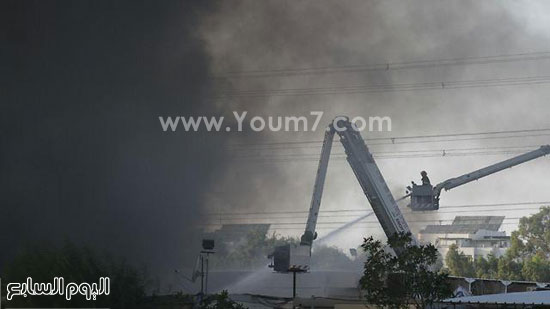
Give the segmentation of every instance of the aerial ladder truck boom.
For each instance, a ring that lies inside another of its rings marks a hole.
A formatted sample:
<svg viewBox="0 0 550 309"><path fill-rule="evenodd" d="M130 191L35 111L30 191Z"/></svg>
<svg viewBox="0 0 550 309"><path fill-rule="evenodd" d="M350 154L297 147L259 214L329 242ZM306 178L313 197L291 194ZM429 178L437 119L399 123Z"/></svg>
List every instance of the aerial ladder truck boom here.
<svg viewBox="0 0 550 309"><path fill-rule="evenodd" d="M407 187L408 191L410 192L411 200L410 206L412 210L418 211L429 210L435 210L439 209L439 199L442 190L448 191L454 188L479 179L492 174L541 157L550 154L550 145L544 145L537 149L475 171L463 175L455 178L448 179L432 187L432 185L428 183L420 185L416 185L413 181L412 186Z"/></svg>
<svg viewBox="0 0 550 309"><path fill-rule="evenodd" d="M316 227L325 180L328 166L328 163L332 147L334 135L334 130L332 126L328 126L326 131L322 146L320 159L315 180L313 193L306 225L305 231L301 238L300 244L311 246L313 241L317 235L315 231Z"/></svg>
<svg viewBox="0 0 550 309"><path fill-rule="evenodd" d="M347 160L373 209L373 210L385 233L389 237L397 233L410 233L410 230L401 212L363 139L352 123L345 117L337 117L327 129L324 139L307 222L304 233L298 246L283 246L277 247L273 255L273 267L275 271L285 272L290 271L308 271L312 244L316 236L316 227L328 164L334 135L338 134L345 151Z"/></svg>

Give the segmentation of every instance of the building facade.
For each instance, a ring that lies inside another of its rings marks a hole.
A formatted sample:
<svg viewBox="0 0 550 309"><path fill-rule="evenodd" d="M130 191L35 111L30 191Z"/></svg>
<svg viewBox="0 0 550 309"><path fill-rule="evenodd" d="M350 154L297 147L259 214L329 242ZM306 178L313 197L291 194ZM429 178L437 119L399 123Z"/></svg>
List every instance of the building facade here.
<svg viewBox="0 0 550 309"><path fill-rule="evenodd" d="M419 233L418 238L421 242L434 244L438 249L444 258L445 257L451 245L456 245L459 251L471 257L475 260L478 256L487 257L490 253L497 257L502 256L510 245L510 237L503 231L499 231L505 216L456 216L451 225L429 225Z"/></svg>

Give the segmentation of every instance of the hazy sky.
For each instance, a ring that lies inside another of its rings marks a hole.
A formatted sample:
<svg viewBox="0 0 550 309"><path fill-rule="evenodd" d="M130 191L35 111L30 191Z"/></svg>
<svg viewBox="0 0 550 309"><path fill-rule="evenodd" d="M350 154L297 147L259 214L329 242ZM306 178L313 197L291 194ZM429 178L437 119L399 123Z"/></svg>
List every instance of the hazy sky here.
<svg viewBox="0 0 550 309"><path fill-rule="evenodd" d="M345 1L304 1L296 2L266 1L239 1L228 3L200 24L215 72L254 71L396 63L425 60L465 58L548 51L549 30L545 16L550 6L542 1ZM221 101L224 105L262 115L307 115L312 109L325 111L325 122L340 114L355 116L390 116L393 121L393 133L364 133L364 138L548 128L550 116L547 99L549 93L547 85L535 85L349 94L298 96L235 97ZM243 209L276 211L308 209L317 161L313 159L305 162L286 158L285 162L271 162L270 156L318 154L320 145L316 148L257 150L252 146L239 152L267 158L260 165L251 160L230 166L217 187L218 194L207 206L218 212ZM243 90L333 87L368 84L397 84L546 76L550 65L550 60L524 61L367 72L235 78L216 84L220 91ZM550 163L547 158L538 160L442 194L442 207L449 205L548 201ZM509 157L501 154L457 157L411 158L377 160L391 190L400 195L412 179L419 182L419 171L427 170L434 184ZM369 206L345 161L331 161L321 209L357 209ZM531 138L373 146L372 151L406 151L434 149L534 146L549 143L549 135ZM504 215L513 219L537 210L531 206L521 211L497 211L493 208L454 208L435 214L418 215L410 220L450 220L456 215ZM247 137L250 144L272 142L321 140L323 132L303 133L265 133ZM346 247L358 242L365 233L382 233L376 223L369 223L370 228L354 229L333 243ZM297 222L306 220L302 218L273 220L273 216L251 216L253 221ZM278 229L283 234L300 235L302 226L294 224L295 229ZM511 232L518 220L506 219L503 228ZM326 221L344 221L353 217L325 218ZM234 143L243 142L239 135L230 135ZM335 152L342 152L337 144ZM242 180L235 184L235 176Z"/></svg>
<svg viewBox="0 0 550 309"><path fill-rule="evenodd" d="M265 143L322 140L322 129L312 132L207 133L162 132L158 116L230 116L233 110L261 116L307 115L312 110L325 112L324 123L336 115L392 117L393 132L365 133L364 138L549 128L548 84L348 94L217 99L217 94L230 91L268 90L375 84L396 84L547 76L550 59L382 71L226 79L212 78L225 72L347 66L501 55L550 51L548 19L550 4L544 1L248 1L130 1L126 2L70 1L8 1L2 3L2 83L0 121L0 235L3 247L0 265L26 244L71 240L122 254L150 266L158 274L191 264L201 235L195 227L218 218L203 215L214 212L236 212L308 210L317 160L274 162L242 159L243 154L257 157L304 154L318 155L320 143L308 148L255 150L254 145ZM548 201L550 163L546 157L442 195L442 208L448 205ZM481 156L381 159L378 164L391 189L398 194L425 169L435 183L508 157L506 155ZM345 161L331 161L321 209L354 209L370 207ZM530 138L372 146L373 152L486 147L533 146L550 143L549 135ZM357 245L364 234L381 234L375 222L368 229L355 229L334 242L344 248ZM515 218L537 210L531 207L524 211L470 211L474 214L497 214ZM426 214L427 220L450 219L458 213ZM299 236L303 226L295 224L296 229L277 230L285 234ZM236 152L234 144L248 144ZM305 215L292 221L305 222ZM503 226L510 232L514 224Z"/></svg>

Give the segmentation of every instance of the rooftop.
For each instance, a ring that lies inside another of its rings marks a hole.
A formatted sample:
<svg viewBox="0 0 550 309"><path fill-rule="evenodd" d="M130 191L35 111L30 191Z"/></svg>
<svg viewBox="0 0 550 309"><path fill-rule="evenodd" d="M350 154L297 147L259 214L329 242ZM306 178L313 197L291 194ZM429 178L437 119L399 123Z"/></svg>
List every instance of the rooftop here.
<svg viewBox="0 0 550 309"><path fill-rule="evenodd" d="M474 296L447 299L443 303L460 303L489 304L527 304L546 305L550 305L550 291L535 291L533 292L521 292L502 294L494 294Z"/></svg>
<svg viewBox="0 0 550 309"><path fill-rule="evenodd" d="M505 217L503 216L456 216L451 225L429 225L419 233L426 234L474 234L480 230L498 231Z"/></svg>
<svg viewBox="0 0 550 309"><path fill-rule="evenodd" d="M239 241L246 238L249 233L254 232L258 232L261 234L266 234L270 228L270 224L224 224L218 229L213 232L205 234L205 237L209 237L214 239L218 242L234 242Z"/></svg>

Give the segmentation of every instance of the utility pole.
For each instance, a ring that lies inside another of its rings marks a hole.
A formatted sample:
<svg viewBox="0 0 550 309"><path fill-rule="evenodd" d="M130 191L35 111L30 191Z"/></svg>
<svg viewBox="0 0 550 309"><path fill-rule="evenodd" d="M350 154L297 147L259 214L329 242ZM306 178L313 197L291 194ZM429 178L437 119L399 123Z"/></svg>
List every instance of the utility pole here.
<svg viewBox="0 0 550 309"><path fill-rule="evenodd" d="M208 281L209 263L209 254L213 252L204 252L206 255L206 271L205 282L205 286L204 291L205 289L205 294L209 293L208 292Z"/></svg>
<svg viewBox="0 0 550 309"><path fill-rule="evenodd" d="M203 259L204 259L202 254L201 252L200 256L201 272L200 270L201 278L201 291L200 289L201 301L204 294L204 279L205 275L204 270L204 266Z"/></svg>
<svg viewBox="0 0 550 309"><path fill-rule="evenodd" d="M201 271L201 298L208 293L208 283L209 261L209 255L215 253L214 248L214 240L207 239L203 239L202 246L203 250L200 251Z"/></svg>
<svg viewBox="0 0 550 309"><path fill-rule="evenodd" d="M293 275L293 301L296 297L296 279L297 273L296 271L292 271Z"/></svg>

